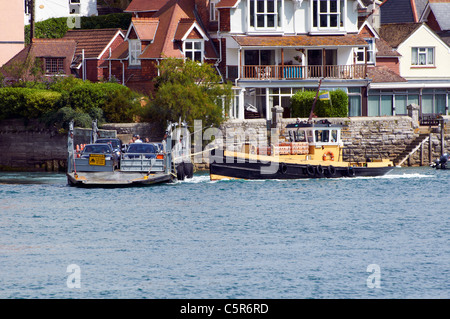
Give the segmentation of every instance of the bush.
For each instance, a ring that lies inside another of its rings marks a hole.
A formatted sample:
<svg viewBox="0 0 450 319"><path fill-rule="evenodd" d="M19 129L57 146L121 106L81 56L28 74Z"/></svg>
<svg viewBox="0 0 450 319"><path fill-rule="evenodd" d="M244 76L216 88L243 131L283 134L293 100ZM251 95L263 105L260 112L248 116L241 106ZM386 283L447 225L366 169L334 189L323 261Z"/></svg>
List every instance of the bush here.
<svg viewBox="0 0 450 319"><path fill-rule="evenodd" d="M67 17L63 17L59 18L52 18L42 21L35 23L35 38L62 38L66 33L68 29L67 21ZM30 44L30 24L25 27L25 40L26 44Z"/></svg>
<svg viewBox="0 0 450 319"><path fill-rule="evenodd" d="M334 91L329 91L330 95L330 100L317 100L314 110L314 114L319 117L348 117L348 96L345 91L339 89ZM291 99L292 117L300 117L302 118L309 117L314 100L316 95L316 91L305 91L301 92L297 92ZM325 93L320 91L319 95Z"/></svg>
<svg viewBox="0 0 450 319"><path fill-rule="evenodd" d="M119 28L127 30L131 22L132 13L112 13L112 14L97 16L85 17L81 17L81 29L98 29L115 28Z"/></svg>
<svg viewBox="0 0 450 319"><path fill-rule="evenodd" d="M61 94L57 92L39 89L7 87L0 89L0 119L20 117L29 118L37 118L54 109L60 98Z"/></svg>

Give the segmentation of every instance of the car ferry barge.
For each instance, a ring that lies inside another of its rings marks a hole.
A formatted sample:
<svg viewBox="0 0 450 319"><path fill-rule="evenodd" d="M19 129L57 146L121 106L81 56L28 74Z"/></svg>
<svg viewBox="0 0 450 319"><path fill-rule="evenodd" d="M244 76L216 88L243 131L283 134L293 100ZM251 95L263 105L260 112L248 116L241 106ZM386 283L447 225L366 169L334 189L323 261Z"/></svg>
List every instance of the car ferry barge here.
<svg viewBox="0 0 450 319"><path fill-rule="evenodd" d="M176 143L176 147L172 148L172 124L167 128L165 143L168 148L158 152L154 152L154 145L149 143L140 143L135 145L140 147L132 151L130 146L126 152L117 152L110 147L110 145L102 143L96 143L97 130L96 121L93 125L91 137L91 144L86 145L81 153L74 148L74 131L73 120L70 124L68 138L68 163L67 178L69 186L86 187L112 187L145 186L169 182L186 177L192 177L192 163L186 161L190 158L189 154L183 157L176 153L178 148L178 153L182 154L191 151L180 143ZM180 170L183 170L183 174L180 174Z"/></svg>
<svg viewBox="0 0 450 319"><path fill-rule="evenodd" d="M388 159L374 158L363 161L343 161L343 143L341 139L341 133L342 125L332 124L326 120L315 122L298 122L294 124L287 124L283 134L278 138L278 142L269 146L259 147L249 144L243 145L241 152L231 151L224 151L212 150L210 158L210 180L233 179L293 179L316 178L334 178L364 176L382 176L392 171L394 167L393 162Z"/></svg>

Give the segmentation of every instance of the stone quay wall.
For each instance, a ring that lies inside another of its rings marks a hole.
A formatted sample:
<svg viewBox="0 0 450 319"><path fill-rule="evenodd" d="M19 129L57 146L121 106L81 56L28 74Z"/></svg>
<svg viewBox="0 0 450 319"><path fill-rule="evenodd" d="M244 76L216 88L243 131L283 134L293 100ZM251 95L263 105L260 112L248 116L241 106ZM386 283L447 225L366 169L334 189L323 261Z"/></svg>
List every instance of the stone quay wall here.
<svg viewBox="0 0 450 319"><path fill-rule="evenodd" d="M50 128L36 120L25 121L22 119L13 119L0 121L0 171L40 171L65 172L67 168L67 159L68 155L67 146L67 132L59 132L54 128ZM157 129L154 124L146 123L121 123L117 124L109 124L102 126L99 130L99 137L118 137L126 144L133 134L138 134L144 137L160 138L164 132L157 133ZM74 144L88 144L90 140L91 129L74 128Z"/></svg>
<svg viewBox="0 0 450 319"><path fill-rule="evenodd" d="M418 123L413 117L405 116L393 116L389 117L366 117L332 118L328 119L331 123L344 125L342 132L342 139L345 147L357 159L363 160L366 155L380 154L394 161L398 160L398 156L418 137L426 135L431 136L431 144L427 142L407 161L402 165L427 165L432 161L438 159L442 153L450 152L450 116L443 116L443 135L438 127L419 127ZM0 124L0 170L35 171L65 171L67 166L67 133L58 131L34 120L27 121L21 120L2 120ZM236 149L240 149L244 141L268 141L272 121L268 121L264 119L254 119L250 120L229 120L221 126L222 138L233 139L232 143ZM139 134L143 138L148 137L152 141L160 141L164 132L163 129L149 123L119 123L102 125L99 131L100 137L110 137L117 136L126 144L133 134ZM89 144L90 129L75 129L75 144ZM197 169L208 169L207 156L203 156L205 162L196 164ZM294 123L297 119L280 119L281 129L289 123Z"/></svg>
<svg viewBox="0 0 450 319"><path fill-rule="evenodd" d="M415 140L424 136L431 136L431 147L429 142L424 143L422 149L414 153L409 160L402 165L427 165L433 160L439 158L441 153L450 151L450 116L444 116L444 132L443 141L444 149L442 150L441 135L439 127L419 127L419 123L409 116L387 116L385 117L360 117L338 118L327 118L331 123L343 125L342 134L342 140L344 144L345 152L349 158L362 161L369 157L375 158L380 157L388 158L396 162L400 161L399 157ZM245 137L245 142L256 143L265 139L270 140L269 132L272 122L264 119L250 120L229 120L221 126L223 137L236 141L232 144L237 151L243 145L242 130L247 133ZM281 119L281 132L287 124L295 123L297 119ZM314 118L313 121L323 120L320 118ZM248 138L251 134L246 132L254 132L253 136ZM299 119L303 121L308 119Z"/></svg>

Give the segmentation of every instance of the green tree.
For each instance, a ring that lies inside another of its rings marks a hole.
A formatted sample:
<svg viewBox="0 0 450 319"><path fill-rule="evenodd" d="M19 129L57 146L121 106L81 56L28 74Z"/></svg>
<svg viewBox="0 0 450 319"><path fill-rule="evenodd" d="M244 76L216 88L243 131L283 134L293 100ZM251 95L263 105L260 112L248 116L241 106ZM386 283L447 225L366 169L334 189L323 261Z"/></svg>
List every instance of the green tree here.
<svg viewBox="0 0 450 319"><path fill-rule="evenodd" d="M232 96L231 83L223 84L220 77L212 65L205 63L201 64L188 59L186 60L170 58L163 60L158 67L160 76L157 77L155 87L156 90L155 97L146 109L144 115L144 119L155 121L156 120L164 124L168 121L177 122L180 118L188 123L188 125L193 126L194 120L202 120L204 126L208 126L212 125L218 127L225 119L223 109L223 105L229 105Z"/></svg>

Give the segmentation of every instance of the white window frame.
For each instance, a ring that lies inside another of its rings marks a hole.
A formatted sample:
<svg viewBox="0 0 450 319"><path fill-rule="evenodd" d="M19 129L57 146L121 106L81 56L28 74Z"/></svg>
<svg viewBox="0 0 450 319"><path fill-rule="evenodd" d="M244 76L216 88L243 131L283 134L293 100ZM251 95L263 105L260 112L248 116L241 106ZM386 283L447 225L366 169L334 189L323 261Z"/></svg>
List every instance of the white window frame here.
<svg viewBox="0 0 450 319"><path fill-rule="evenodd" d="M416 67L424 67L435 66L435 48L433 47L412 47L411 50L411 66ZM420 56L424 56L425 60L425 64L420 64ZM417 51L415 60L414 58L413 60L413 51L415 50ZM432 61L430 64L429 61L430 55L430 49L431 51L431 55Z"/></svg>
<svg viewBox="0 0 450 319"><path fill-rule="evenodd" d="M248 14L248 20L247 18L248 26L248 30L259 31L273 31L282 30L283 24L284 0L248 0L247 10ZM263 15L264 19L264 26L258 26L258 17ZM273 15L274 19L274 26L268 26L268 17ZM263 11L258 12L258 2L264 2ZM274 4L273 12L269 12L268 2L273 2ZM253 4L253 9L252 6L252 2ZM253 20L253 26L252 22Z"/></svg>
<svg viewBox="0 0 450 319"><path fill-rule="evenodd" d="M317 0L312 0L310 4L310 22L311 30L318 31L344 31L346 27L347 7L347 0ZM321 26L320 19L321 15L327 17L327 26ZM331 19L330 19L332 15L335 15L337 20L337 26L331 26ZM320 2L325 1L327 2L326 11L321 11ZM337 12L331 12L331 1L336 2ZM316 25L314 25L314 4L318 5L317 6L316 19ZM342 27L341 24L341 19L342 21Z"/></svg>
<svg viewBox="0 0 450 319"><path fill-rule="evenodd" d="M196 52L200 52L201 56L201 60L198 62L203 62L204 58L204 53L203 55L204 49L204 40L196 39L186 39L183 43L183 51L186 59L187 58L191 58L187 55L190 54L192 58L193 57L195 58L195 54ZM200 43L200 50L199 48L195 48L195 44L197 43ZM192 44L191 48L187 48L186 45L188 43L192 43ZM195 61L195 59L192 59L193 60Z"/></svg>
<svg viewBox="0 0 450 319"><path fill-rule="evenodd" d="M369 45L368 49L367 47L367 52L365 51L365 47L359 47L354 49L354 51L356 55L356 64L365 64L367 58L367 64L375 64L375 56L376 52L375 47L375 38L365 38L365 40ZM368 59L368 55L372 57L372 60ZM360 59L359 58L360 54L362 54L362 60Z"/></svg>
<svg viewBox="0 0 450 319"><path fill-rule="evenodd" d="M138 58L141 53L141 43L139 39L130 39L128 40L129 44L129 65L134 66L136 66L141 65L141 61Z"/></svg>
<svg viewBox="0 0 450 319"><path fill-rule="evenodd" d="M217 20L218 22L219 12L216 8L217 0L211 0L210 3L210 12L209 10L210 17L210 21L216 22Z"/></svg>

